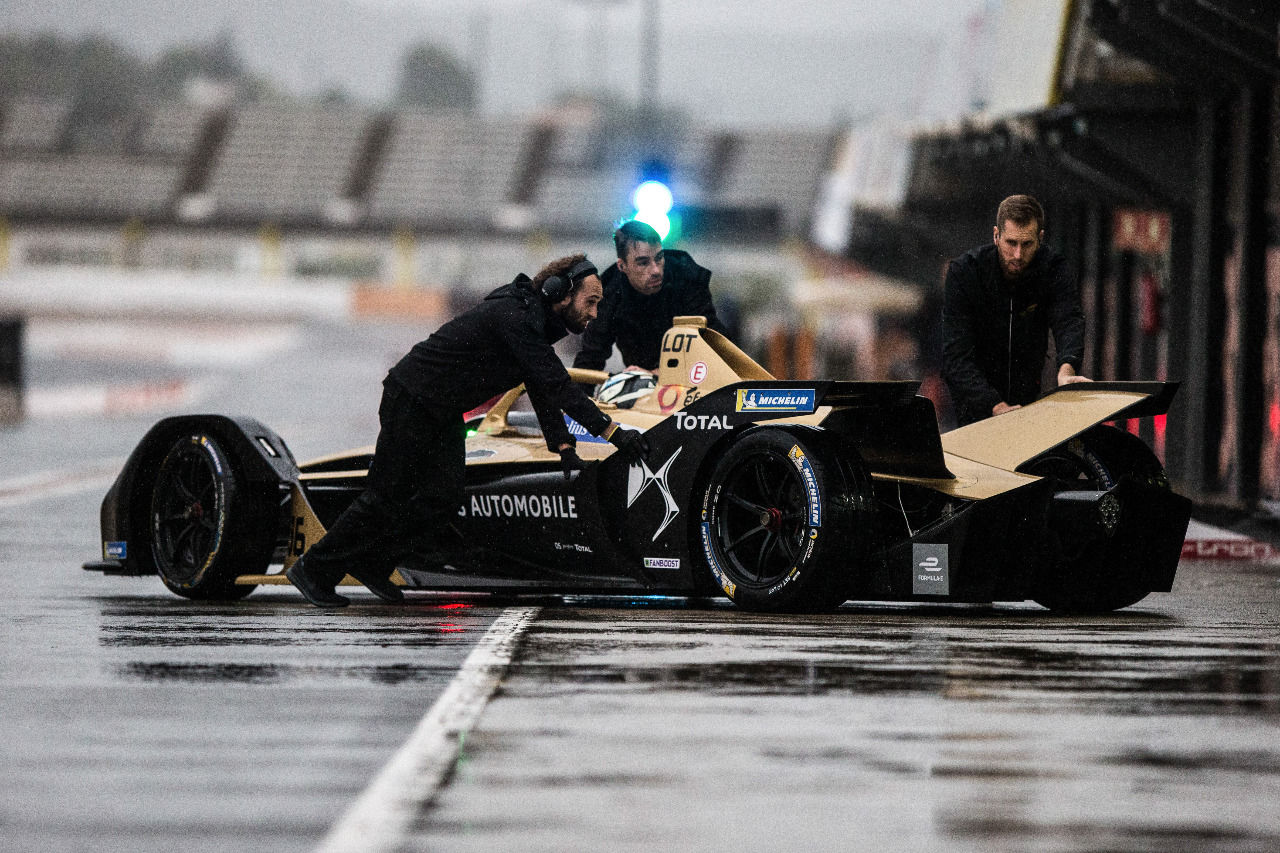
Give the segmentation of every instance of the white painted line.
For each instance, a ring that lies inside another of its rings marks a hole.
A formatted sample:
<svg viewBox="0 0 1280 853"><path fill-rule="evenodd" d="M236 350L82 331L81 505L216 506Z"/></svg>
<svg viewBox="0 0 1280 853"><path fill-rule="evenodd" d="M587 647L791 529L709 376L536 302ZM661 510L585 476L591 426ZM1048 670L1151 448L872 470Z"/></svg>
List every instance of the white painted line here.
<svg viewBox="0 0 1280 853"><path fill-rule="evenodd" d="M123 458L97 460L76 468L41 472L0 480L0 508L26 505L38 501L98 489L105 491L115 479L125 462Z"/></svg>
<svg viewBox="0 0 1280 853"><path fill-rule="evenodd" d="M541 608L507 608L490 627L462 665L447 688L428 711L409 738L321 841L316 853L372 853L399 850L412 823L450 773L456 760L462 738L475 725L510 663L515 647Z"/></svg>

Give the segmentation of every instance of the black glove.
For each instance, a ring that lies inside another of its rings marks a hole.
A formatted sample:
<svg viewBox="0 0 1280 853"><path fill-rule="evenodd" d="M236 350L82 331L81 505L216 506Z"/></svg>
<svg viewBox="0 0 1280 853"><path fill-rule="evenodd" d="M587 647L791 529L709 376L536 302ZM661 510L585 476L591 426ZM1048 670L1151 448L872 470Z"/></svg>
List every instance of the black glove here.
<svg viewBox="0 0 1280 853"><path fill-rule="evenodd" d="M623 456L630 463L647 460L650 450L648 441L640 431L619 426L609 437L608 441L616 447Z"/></svg>
<svg viewBox="0 0 1280 853"><path fill-rule="evenodd" d="M561 462L561 467L566 480L570 480L572 472L584 470L585 464L577 454L573 446L560 450Z"/></svg>

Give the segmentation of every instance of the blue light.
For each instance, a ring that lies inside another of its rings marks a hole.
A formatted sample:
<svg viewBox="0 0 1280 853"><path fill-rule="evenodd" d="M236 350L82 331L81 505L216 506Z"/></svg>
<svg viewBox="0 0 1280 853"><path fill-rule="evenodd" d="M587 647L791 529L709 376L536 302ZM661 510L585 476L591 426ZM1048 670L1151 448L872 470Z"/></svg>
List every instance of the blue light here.
<svg viewBox="0 0 1280 853"><path fill-rule="evenodd" d="M673 196L669 188L660 181L652 180L646 180L637 186L633 194L632 200L636 210L641 213L646 213L650 212L663 215L669 213L673 206Z"/></svg>

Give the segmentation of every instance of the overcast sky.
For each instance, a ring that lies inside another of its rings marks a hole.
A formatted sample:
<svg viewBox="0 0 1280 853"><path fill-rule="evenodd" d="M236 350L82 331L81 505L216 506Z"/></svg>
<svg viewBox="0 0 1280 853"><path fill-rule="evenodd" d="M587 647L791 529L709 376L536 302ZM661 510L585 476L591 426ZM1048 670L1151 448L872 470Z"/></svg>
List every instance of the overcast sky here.
<svg viewBox="0 0 1280 853"><path fill-rule="evenodd" d="M209 40L228 29L249 66L276 79L292 91L307 95L337 84L372 104L388 100L393 90L400 58L407 46L422 39L445 43L470 61L482 80L482 110L488 113L528 113L565 90L604 91L638 101L650 65L656 64L657 98L715 124L817 125L886 110L902 115L945 112L948 104L966 99L973 80L986 73L981 33L968 26L978 11L998 14L999 0L601 0L115 0L20 0L0 21L0 30L26 33L48 28L74 35L103 31L147 56L175 43ZM641 46L654 8L659 36L657 56L642 56Z"/></svg>

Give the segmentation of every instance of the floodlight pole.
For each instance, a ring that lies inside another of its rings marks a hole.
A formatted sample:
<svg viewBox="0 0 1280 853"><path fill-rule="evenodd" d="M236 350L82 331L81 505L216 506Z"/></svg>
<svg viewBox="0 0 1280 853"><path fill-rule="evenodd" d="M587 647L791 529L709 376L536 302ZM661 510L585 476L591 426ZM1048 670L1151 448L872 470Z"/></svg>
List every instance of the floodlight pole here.
<svg viewBox="0 0 1280 853"><path fill-rule="evenodd" d="M642 50L641 63L644 69L643 77L644 85L640 102L646 113L653 114L658 105L660 38L660 0L642 0Z"/></svg>
<svg viewBox="0 0 1280 853"><path fill-rule="evenodd" d="M639 75L641 90L638 99L638 104L645 113L652 115L659 103L658 88L660 80L659 69L660 43L660 0L640 0L641 28L641 45L639 63L641 70ZM628 0L572 0L576 2L591 5L614 5Z"/></svg>

